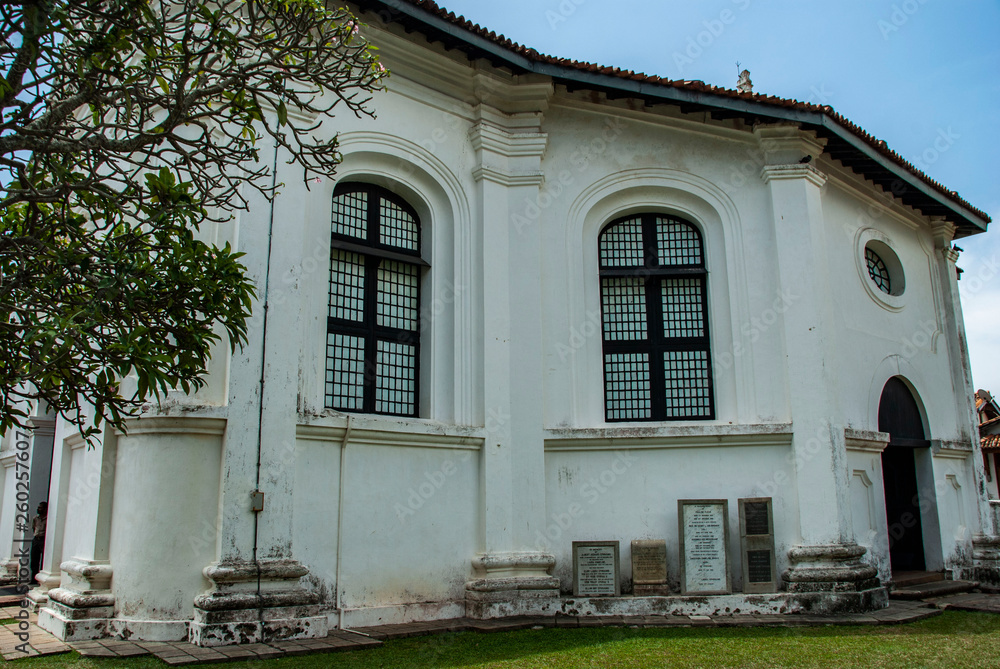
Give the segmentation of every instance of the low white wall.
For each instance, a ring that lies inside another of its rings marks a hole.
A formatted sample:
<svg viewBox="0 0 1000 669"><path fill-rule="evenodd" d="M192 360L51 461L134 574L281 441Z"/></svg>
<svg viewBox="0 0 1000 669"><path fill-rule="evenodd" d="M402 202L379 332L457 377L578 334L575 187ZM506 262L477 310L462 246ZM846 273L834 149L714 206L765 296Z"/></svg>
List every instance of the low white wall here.
<svg viewBox="0 0 1000 669"><path fill-rule="evenodd" d="M464 599L464 583L471 574L471 560L480 546L479 443L456 446L454 437L435 440L435 436L363 432L354 432L344 455L343 513L339 514L341 442L330 439L298 439L296 449L295 484L294 556L311 570L305 581L321 596L321 603L330 611L338 601L334 593L338 578L337 560L340 556L339 606L346 609L373 608ZM339 515L343 517L340 552L337 548Z"/></svg>

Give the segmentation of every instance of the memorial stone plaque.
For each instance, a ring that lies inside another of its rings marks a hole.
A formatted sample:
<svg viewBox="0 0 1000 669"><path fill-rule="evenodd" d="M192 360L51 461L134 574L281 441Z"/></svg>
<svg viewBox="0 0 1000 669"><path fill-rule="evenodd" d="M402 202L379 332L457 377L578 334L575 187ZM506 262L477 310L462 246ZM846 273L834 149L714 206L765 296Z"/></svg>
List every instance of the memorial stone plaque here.
<svg viewBox="0 0 1000 669"><path fill-rule="evenodd" d="M776 592L778 586L774 561L774 544L773 521L771 498L747 498L738 500L740 517L740 529L742 549L743 591L747 593L759 593Z"/></svg>
<svg viewBox="0 0 1000 669"><path fill-rule="evenodd" d="M744 506L745 530L745 535L766 535L771 533L769 519L770 516L767 503L763 502L746 502Z"/></svg>
<svg viewBox="0 0 1000 669"><path fill-rule="evenodd" d="M669 594L669 587L667 581L666 540L632 540L631 545L631 556L633 591L634 596L660 596Z"/></svg>
<svg viewBox="0 0 1000 669"><path fill-rule="evenodd" d="M680 557L682 594L725 594L731 592L728 547L728 500L678 500L681 553Z"/></svg>
<svg viewBox="0 0 1000 669"><path fill-rule="evenodd" d="M583 597L620 596L620 588L619 541L576 541L572 543L574 574L574 596Z"/></svg>
<svg viewBox="0 0 1000 669"><path fill-rule="evenodd" d="M748 569L747 574L747 580L751 583L770 583L773 579L771 552L767 550L751 550L746 552Z"/></svg>

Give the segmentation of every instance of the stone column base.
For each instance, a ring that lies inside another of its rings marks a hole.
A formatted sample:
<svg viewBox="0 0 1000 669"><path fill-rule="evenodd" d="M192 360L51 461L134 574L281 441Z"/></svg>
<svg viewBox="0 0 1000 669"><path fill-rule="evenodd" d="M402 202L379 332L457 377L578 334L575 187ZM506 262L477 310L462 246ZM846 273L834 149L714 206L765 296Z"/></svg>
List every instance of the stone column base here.
<svg viewBox="0 0 1000 669"><path fill-rule="evenodd" d="M325 637L329 632L327 616L320 614L317 595L302 588L298 581L309 572L308 568L294 560L264 560L256 562L229 562L210 565L203 570L204 575L215 584L213 590L195 598L194 619L189 628L189 642L199 646L213 646Z"/></svg>
<svg viewBox="0 0 1000 669"><path fill-rule="evenodd" d="M39 612L41 608L47 604L49 600L48 594L51 590L59 587L61 583L61 573L54 573L46 571L41 571L37 576L36 581L38 585L28 592L27 597L29 601L29 609L34 612Z"/></svg>
<svg viewBox="0 0 1000 669"><path fill-rule="evenodd" d="M0 563L0 587L10 587L18 584L19 560L12 558Z"/></svg>
<svg viewBox="0 0 1000 669"><path fill-rule="evenodd" d="M799 546L791 549L788 554L790 565L782 576L784 587L806 611L821 613L861 612L885 608L888 604L888 593L879 580L875 568L861 561L867 549L855 544L830 544L832 545Z"/></svg>
<svg viewBox="0 0 1000 669"><path fill-rule="evenodd" d="M555 611L559 604L559 579L549 574L555 563L555 557L546 553L526 552L505 552L478 555L473 561L476 577L466 583L466 615L473 618L485 619L517 615L545 615Z"/></svg>
<svg viewBox="0 0 1000 669"><path fill-rule="evenodd" d="M75 641L107 637L109 633L108 623L114 616L115 599L110 589L113 570L110 564L69 560L59 564L66 583L49 590L46 595L47 599L39 612L38 625L64 641Z"/></svg>
<svg viewBox="0 0 1000 669"><path fill-rule="evenodd" d="M980 535L973 538L973 580L978 581L981 589L994 592L1000 591L1000 536L990 536Z"/></svg>

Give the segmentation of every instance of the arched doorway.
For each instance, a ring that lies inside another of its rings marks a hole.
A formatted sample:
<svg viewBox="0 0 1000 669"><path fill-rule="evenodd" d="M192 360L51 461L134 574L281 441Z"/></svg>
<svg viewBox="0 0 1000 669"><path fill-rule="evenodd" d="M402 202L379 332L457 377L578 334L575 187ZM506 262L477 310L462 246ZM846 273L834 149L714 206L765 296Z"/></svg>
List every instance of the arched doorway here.
<svg viewBox="0 0 1000 669"><path fill-rule="evenodd" d="M926 567L916 464L917 449L929 448L930 444L926 437L918 404L908 386L898 377L892 377L884 386L880 400L878 416L878 431L889 433L891 439L882 454L882 467L891 568L895 574L906 571L923 571Z"/></svg>

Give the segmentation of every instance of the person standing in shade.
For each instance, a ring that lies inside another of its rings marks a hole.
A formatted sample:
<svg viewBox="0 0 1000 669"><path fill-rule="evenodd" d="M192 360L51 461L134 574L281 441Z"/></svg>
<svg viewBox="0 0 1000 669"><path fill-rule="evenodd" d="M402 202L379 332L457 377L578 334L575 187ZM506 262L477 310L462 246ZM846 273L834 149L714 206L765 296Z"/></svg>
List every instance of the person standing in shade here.
<svg viewBox="0 0 1000 669"><path fill-rule="evenodd" d="M44 548L47 516L47 502L40 502L37 508L37 514L32 520L31 525L33 536L30 558L31 576L31 582L34 586L36 577L41 568Z"/></svg>

